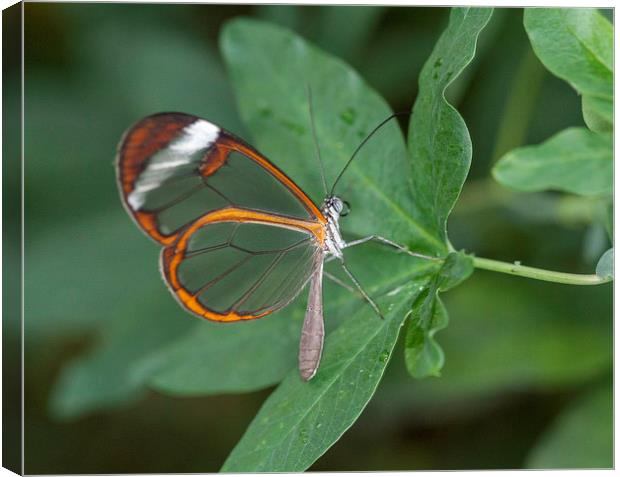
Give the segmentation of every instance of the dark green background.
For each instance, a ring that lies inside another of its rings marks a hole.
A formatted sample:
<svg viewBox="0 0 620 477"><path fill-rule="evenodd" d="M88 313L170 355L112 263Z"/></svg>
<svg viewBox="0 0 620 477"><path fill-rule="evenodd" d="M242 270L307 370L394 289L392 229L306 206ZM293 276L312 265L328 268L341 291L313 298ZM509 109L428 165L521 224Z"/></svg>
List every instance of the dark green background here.
<svg viewBox="0 0 620 477"><path fill-rule="evenodd" d="M447 22L448 8L320 7L81 4L26 4L25 9L25 211L26 215L25 330L25 472L30 473L195 472L217 471L270 390L243 395L176 398L149 391L144 398L116 396L116 407L106 398L107 388L122 385L93 375L90 381L101 389L102 409L72 420L50 412L50 396L64 367L134 322L144 323L144 340L172 340L174 336L159 337L147 324L154 313L177 314L180 334L191 317L178 308L160 280L156 262L159 249L137 230L122 208L116 188L113 163L116 145L126 127L141 117L168 109L204 116L251 141L238 116L231 87L218 52L217 39L222 24L231 17L249 15L285 25L353 65L397 110L409 110L415 98L418 73ZM397 351L379 391L354 427L311 468L315 470L361 470L517 468L533 464L528 460L551 425L591 389L607 383L611 376L612 285L588 288L542 283L477 271L471 279L445 297L452 325L437 336L447 354L444 377L416 383L405 374L401 351ZM609 242L601 225L592 221L586 203L556 194L514 195L494 184L488 173L494 160L515 146L539 142L566 127L583 125L578 96L568 85L550 75L534 57L522 25L522 10L497 10L482 35L476 60L448 93L470 128L474 149L471 173L448 227L453 245L481 256L566 271L590 273ZM611 455L593 462L609 467Z"/></svg>

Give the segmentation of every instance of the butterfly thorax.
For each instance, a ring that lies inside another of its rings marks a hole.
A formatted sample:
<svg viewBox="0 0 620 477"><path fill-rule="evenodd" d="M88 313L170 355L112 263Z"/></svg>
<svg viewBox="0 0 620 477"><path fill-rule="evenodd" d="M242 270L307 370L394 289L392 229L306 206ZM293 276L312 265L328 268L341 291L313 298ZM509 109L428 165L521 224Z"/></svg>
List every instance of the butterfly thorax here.
<svg viewBox="0 0 620 477"><path fill-rule="evenodd" d="M339 227L339 219L343 213L348 207L345 202L336 196L328 196L324 201L321 211L327 220L326 230L327 232L324 249L328 254L336 256L338 258L343 258L342 249L346 246L345 242L342 238Z"/></svg>

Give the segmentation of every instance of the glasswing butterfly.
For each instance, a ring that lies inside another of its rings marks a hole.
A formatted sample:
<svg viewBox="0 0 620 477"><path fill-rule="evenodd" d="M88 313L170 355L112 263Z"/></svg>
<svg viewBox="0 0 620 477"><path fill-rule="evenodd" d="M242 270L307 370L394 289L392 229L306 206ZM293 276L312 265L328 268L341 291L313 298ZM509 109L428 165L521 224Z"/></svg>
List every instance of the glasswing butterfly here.
<svg viewBox="0 0 620 477"><path fill-rule="evenodd" d="M206 120L185 113L160 113L142 119L126 132L120 142L116 162L117 178L123 204L132 218L146 234L163 246L160 257L161 272L168 287L183 308L200 317L219 322L231 322L261 318L288 305L310 281L308 302L300 340L299 368L302 379L309 380L316 374L321 357L324 335L322 293L323 265L326 260L337 259L361 295L382 318L381 311L344 264L343 249L372 240L377 240L411 255L426 258L382 237L371 236L347 243L340 234L339 218L348 212L348 204L333 193L336 184L361 147L381 126L398 114L392 115L376 127L359 146L344 167L328 193L313 125L313 132L327 197L320 208L282 171L254 148L233 134ZM325 275L346 286L333 276Z"/></svg>

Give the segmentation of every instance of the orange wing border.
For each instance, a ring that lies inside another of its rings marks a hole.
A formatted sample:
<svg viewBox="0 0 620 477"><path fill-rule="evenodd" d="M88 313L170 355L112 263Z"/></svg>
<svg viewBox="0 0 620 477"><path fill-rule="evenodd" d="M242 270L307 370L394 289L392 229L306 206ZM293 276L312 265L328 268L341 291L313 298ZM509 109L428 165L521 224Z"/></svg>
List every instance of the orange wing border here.
<svg viewBox="0 0 620 477"><path fill-rule="evenodd" d="M326 229L323 223L291 218L252 210L233 207L228 207L211 212L198 219L180 233L177 240L173 245L163 248L160 257L160 269L165 282L181 306L196 316L219 322L231 322L258 319L280 309L274 308L258 314L240 314L234 311L230 311L224 314L216 312L202 305L196 296L183 287L178 275L178 269L185 256L189 240L194 233L204 225L225 222L266 224L301 231L311 234L317 242L317 248L323 248L326 237Z"/></svg>
<svg viewBox="0 0 620 477"><path fill-rule="evenodd" d="M158 113L142 119L127 130L119 143L115 162L117 178L122 202L126 210L140 228L150 237L164 246L171 246L183 232L182 228L169 235L163 234L158 228L156 213L134 210L127 199L134 189L137 180L152 155L164 148L184 130L197 121L208 121L199 117L182 113ZM255 149L237 136L214 124L218 131L218 135L199 167L200 174L205 178L216 173L218 169L224 165L231 151L239 152L266 170L288 189L301 203L311 216L319 223L326 224L327 220L315 204L286 174Z"/></svg>
<svg viewBox="0 0 620 477"><path fill-rule="evenodd" d="M115 161L116 174L122 203L128 213L140 228L150 237L162 245L169 245L175 241L178 234L166 235L160 233L157 227L156 214L137 211L133 209L129 203L128 198L131 193L140 174L143 170L149 158L158 151L164 148L183 130L199 118L182 113L158 113L142 119L129 128L123 135L118 145Z"/></svg>

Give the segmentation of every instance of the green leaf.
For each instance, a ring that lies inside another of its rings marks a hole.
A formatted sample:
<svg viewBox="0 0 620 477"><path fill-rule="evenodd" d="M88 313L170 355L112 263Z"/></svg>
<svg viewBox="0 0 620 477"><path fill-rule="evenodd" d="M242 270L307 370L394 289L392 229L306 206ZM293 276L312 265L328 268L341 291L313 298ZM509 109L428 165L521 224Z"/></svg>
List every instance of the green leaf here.
<svg viewBox="0 0 620 477"><path fill-rule="evenodd" d="M584 120L589 129L596 132L611 132L613 128L613 28L609 21L595 9L577 8L562 9L556 8L543 9L525 9L524 24L534 50L538 57L551 72L571 84L582 97L582 109Z"/></svg>
<svg viewBox="0 0 620 477"><path fill-rule="evenodd" d="M434 334L448 325L448 314L441 300L437 295L436 289L426 289L415 301L412 310L411 317L408 322L405 341L405 360L409 373L415 378L422 378L430 376L440 376L440 372L444 364L444 352L434 338Z"/></svg>
<svg viewBox="0 0 620 477"><path fill-rule="evenodd" d="M526 467L542 469L573 468L611 468L613 464L613 390L611 385L606 385L590 392L570 405L558 417L551 427L545 432L528 457L526 463Z"/></svg>
<svg viewBox="0 0 620 477"><path fill-rule="evenodd" d="M183 396L247 392L261 389L279 382L295 366L300 324L304 314L303 303L299 301L285 312L263 319L229 325L205 322L197 324L188 335L165 346L146 357L135 367L132 374L139 380L148 382L149 386L167 394Z"/></svg>
<svg viewBox="0 0 620 477"><path fill-rule="evenodd" d="M458 112L445 99L445 90L473 59L478 36L489 20L493 10L486 8L452 8L448 26L441 36L420 75L419 90L409 128L408 144L411 155L410 166L415 194L416 213L425 228L445 242L447 237L446 221L457 199L470 167L472 153L471 140L464 121Z"/></svg>
<svg viewBox="0 0 620 477"><path fill-rule="evenodd" d="M426 226L444 241L447 240L446 221L460 193L470 167L472 153L471 140L464 121L458 112L445 99L446 89L461 73L474 57L478 36L491 17L493 10L485 8L455 8L451 11L449 25L440 38L421 72L419 83L419 93L414 106L409 131L410 164L417 200L417 215L428 219ZM439 274L430 281L429 288L418 297L413 307L407 330L405 358L409 372L415 377L437 376L443 365L443 353L433 337L437 331L447 326L448 318L446 310L438 297L438 291L448 289L464 279L473 271L473 263L464 254L454 254L448 256Z"/></svg>
<svg viewBox="0 0 620 477"><path fill-rule="evenodd" d="M602 278L613 278L613 268L614 250L615 249L611 248L602 255L597 264L596 269L596 275Z"/></svg>
<svg viewBox="0 0 620 477"><path fill-rule="evenodd" d="M150 385L165 392L177 394L195 394L254 390L277 383L294 364L299 337L300 317L303 313L303 303L301 299L295 308L288 307L276 316L257 322L224 327L198 326L187 337L144 359L133 371L138 375L147 374ZM265 78L276 73L265 61L277 62L281 60L279 53L275 59L270 54L281 49L268 45L262 48L251 35L270 41L289 44L295 36L277 28L256 22L248 22L253 32L243 34L241 41L248 43L238 47L229 44L234 40L222 40L229 50L238 48L242 58L229 60L234 79L236 68L242 69L238 75L247 76L252 93L251 99L241 100L242 109L259 116L254 127L261 151L275 150L271 157L302 185L307 177L314 179L305 183L304 189L310 192L320 184L310 131L305 83L299 79L300 72L290 69L289 76L279 74L266 83L265 100L254 91L257 75ZM310 64L307 68L318 73L323 67L327 68L326 76L312 80L318 135L324 150L343 150L342 137L334 137L332 129L350 126L349 145L339 158L344 161L360 141L358 123L366 122L367 129L374 125L367 119L349 117L355 111L348 106L355 105L372 116L382 111L389 116L389 110L383 101L365 85L357 75L340 62L307 45L302 48ZM412 260L403 260L390 269L390 254L375 255L351 253L351 267L363 270L356 273L371 293L393 282L395 287L409 277ZM349 199L355 210L342 224L344 230L355 230L350 219L377 225L377 231L392 237L397 234L403 220L402 212L397 203L398 197L386 199L391 212L369 216L376 204L364 192L357 195L363 200ZM398 165L398 157L404 169L406 151L398 129L395 125L384 137L378 137L378 147ZM322 83L340 83L352 81L356 86L351 98L329 91L324 96ZM288 105L287 100L297 102L296 98L282 94L278 82L289 82L288 91L300 85L298 104ZM247 352L248 359L221 362L221 356L236 352L240 348ZM377 193L398 190L381 183L373 185L370 173L366 179ZM320 113L317 103L339 108L332 118ZM328 322L341 308L330 313L333 300L326 296L326 317ZM277 107L289 112L281 112L282 122L275 121L270 115L278 113ZM385 177L384 182L397 180L406 176L395 172L393 178ZM292 50L290 64L298 64L300 60ZM405 179L403 200L410 200ZM364 278L364 270L375 270L368 280ZM380 218L385 218L390 229L382 228ZM243 82L238 97L246 98ZM358 302L357 297L348 294L348 302ZM195 362L203 363L204 367L196 372ZM300 137L295 123L305 130ZM384 264L381 270L377 270L379 262ZM321 117L330 123L323 125ZM396 224L397 230L391 230L392 224Z"/></svg>
<svg viewBox="0 0 620 477"><path fill-rule="evenodd" d="M546 67L555 75L567 81L581 94L611 101L613 97L613 28L609 21L595 9L579 8L535 8L524 10L524 25L535 53Z"/></svg>
<svg viewBox="0 0 620 477"><path fill-rule="evenodd" d="M613 170L612 143L612 136L594 133L584 128L569 128L555 135L540 145L518 148L504 155L493 168L493 175L500 183L518 190L531 192L552 189L565 191L586 196L606 195L611 193L613 189L612 174Z"/></svg>
<svg viewBox="0 0 620 477"><path fill-rule="evenodd" d="M256 136L258 146L295 179L314 197L322 197L320 178L315 160L308 114L307 85L311 85L317 135L324 154L328 182L334 179L359 143L373 127L390 114L389 108L355 73L338 60L330 57L285 30L250 20L237 20L227 24L220 42L236 87L242 115ZM359 321L370 314L368 309L350 318L335 332L328 335L325 355L319 373L310 383L303 384L294 370L269 399L225 465L224 471L253 470L304 470L338 439L358 416L377 386L384 364L378 365L366 376L368 363L385 362L393 347L413 293L422 290L433 270L434 266L421 273L417 279L388 293L379 305L389 302L386 322L368 327ZM407 244L413 248L439 254L446 251L445 236L424 224L433 224L433 219L423 215L435 213L435 208L418 209L414 204L426 201L429 190L420 195L403 172L407 170L407 149L396 125L388 125L368 143L345 174L336 191L352 204L352 214L340 223L345 233L360 235L378 233ZM472 32L464 18L460 28L454 28L451 34L458 35ZM485 22L474 11L469 18L482 28L491 12L485 11ZM377 258L370 256L356 264L364 269ZM449 182L448 189L461 188L462 182ZM436 169L453 166L452 162L442 163ZM347 400L347 410L342 412L342 399ZM399 275L399 268L389 268L390 273ZM398 305L389 301L400 296ZM448 60L457 62L446 52ZM283 71L280 64L288 64ZM450 286L450 280L441 285Z"/></svg>
<svg viewBox="0 0 620 477"><path fill-rule="evenodd" d="M439 297L439 292L447 290L457 285L466 279L474 272L473 258L461 252L453 252L448 255L439 271L431 279L426 289L419 294L413 305L412 312L408 324L405 341L405 359L408 371L414 378L421 378L429 376L439 376L444 363L444 353L434 338L436 332L446 327L448 323L448 313Z"/></svg>
<svg viewBox="0 0 620 477"><path fill-rule="evenodd" d="M133 371L138 375L146 375L150 386L169 393L187 395L219 392L248 391L276 384L294 364L299 336L300 319L303 314L303 303L300 299L295 307L290 307L273 317L233 328L200 324L186 337L144 359ZM281 29L256 22L243 20L232 23L226 30L222 42L228 60L233 77L250 78L239 85L242 111L250 123L254 116L258 116L253 127L262 150L274 149L273 159L287 171L297 168L300 172L292 175L302 183L306 177L315 178L304 186L309 191L320 187L309 126L305 127L304 135L292 134L287 128L292 122L309 123L305 88L301 88L299 102L292 107L286 101L298 102L295 98L283 97L274 85L284 80L290 82L289 90L300 84L299 71L289 71L289 76L280 75L264 84L271 87L261 93L265 99L255 91L257 75L264 77L275 74L266 66L281 59L270 57L269 52L283 50L266 43L262 49L252 35L267 43L279 42L286 45L294 41L298 44L303 41ZM315 86L324 83L325 78L312 79L313 95L319 140L324 148L336 139L331 134L326 135L321 132L341 125L344 119L336 115L337 125L322 125L321 120L328 121L334 120L319 112L316 103L324 102L333 108L342 100L339 111L352 112L345 107L355 102L358 108L375 111L382 108L389 112L381 100L345 65L304 43L299 47L309 64L306 69L318 72L327 67L330 83L356 79L356 99L338 96L338 101L330 91L323 100L323 89ZM393 253L351 251L346 252L356 273L373 296L381 289L388 290L402 284L411 274L412 260L393 261ZM348 304L359 301L348 293L340 300L327 294L325 302L328 327ZM389 150L391 140L403 144L399 134L375 137L381 148ZM351 201L354 208L353 219L374 205L364 196L360 203ZM273 120L277 108L292 111L285 126ZM242 349L247 358L221 362L221 356ZM382 226L380 219L389 217L379 215L368 219L390 237L391 231ZM344 229L355 230L348 217L342 223ZM394 193L393 188L377 184L376 188ZM360 138L354 136L349 147L354 148ZM342 144L337 142L326 150L342 148ZM253 94L250 99L244 89L251 86ZM265 104L270 105L267 118L263 117ZM198 372L193 365L197 362L205 364ZM399 220L397 210L396 217L389 225ZM282 141L282 134L287 135L287 141ZM261 50L255 55L251 49ZM345 114L346 124L351 118Z"/></svg>
<svg viewBox="0 0 620 477"><path fill-rule="evenodd" d="M437 281L436 279L437 290L443 292L455 287L468 278L474 272L474 267L473 258L463 252L451 252L446 258L442 266L437 274Z"/></svg>
<svg viewBox="0 0 620 477"><path fill-rule="evenodd" d="M589 129L595 132L608 133L613 131L613 102L608 100L586 95L582 99L582 111L585 122Z"/></svg>
<svg viewBox="0 0 620 477"><path fill-rule="evenodd" d="M309 382L302 382L296 370L292 370L273 394L269 397L248 429L223 466L222 472L297 472L305 470L333 444L355 422L374 392L389 360L413 294L421 282L412 281L398 292L380 300L379 305L387 311L385 320L379 320L368 307L349 319L327 338L320 372Z"/></svg>
<svg viewBox="0 0 620 477"><path fill-rule="evenodd" d="M295 180L319 204L325 195L320 178L320 169L315 156L308 107L308 86L311 90L317 136L324 160L328 185L332 183L355 149L376 125L392 113L384 100L366 84L358 74L341 61L324 53L285 29L249 19L239 19L228 23L221 38L221 45L236 91L241 114L254 135L257 147ZM445 241L423 224L431 220L414 214L414 202L421 200L412 189L407 173L407 149L397 123L388 124L365 146L346 172L335 191L352 205L352 212L340 223L344 232L358 236L381 234L417 250L437 253L445 251Z"/></svg>

